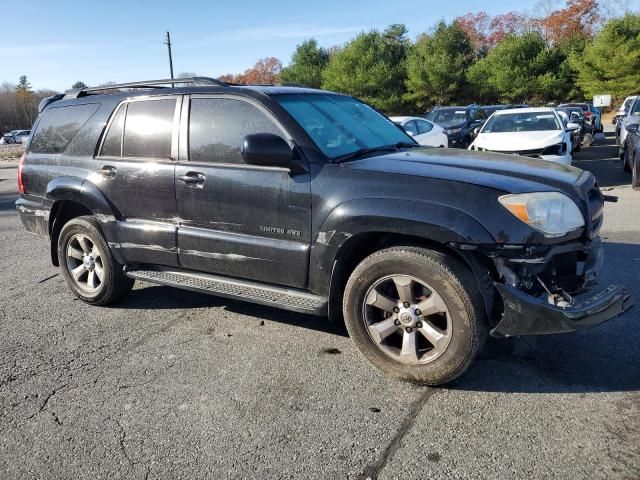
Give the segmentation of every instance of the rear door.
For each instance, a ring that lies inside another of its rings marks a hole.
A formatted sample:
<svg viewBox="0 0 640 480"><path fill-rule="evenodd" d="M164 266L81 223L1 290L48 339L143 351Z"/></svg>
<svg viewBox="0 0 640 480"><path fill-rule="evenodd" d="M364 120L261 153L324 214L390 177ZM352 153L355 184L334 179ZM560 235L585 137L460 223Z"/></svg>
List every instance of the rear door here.
<svg viewBox="0 0 640 480"><path fill-rule="evenodd" d="M210 95L206 96L191 96L189 104L183 106L180 144L189 148L181 149L179 163L176 168L176 192L180 222L178 233L178 247L180 264L185 268L294 287L306 286L309 259L311 215L310 177L307 171L294 172L287 168L249 165L243 162L240 151L244 136L254 133L272 133L281 136L292 144L290 136L274 117L261 105L252 99L229 95Z"/></svg>
<svg viewBox="0 0 640 480"><path fill-rule="evenodd" d="M176 235L177 227L174 173L177 154L177 143L181 98L172 95L125 101L115 111L109 123L97 156L93 159L94 171L87 180L95 183L111 203L117 213L114 238L110 245L121 261L175 266L178 262L177 258Z"/></svg>

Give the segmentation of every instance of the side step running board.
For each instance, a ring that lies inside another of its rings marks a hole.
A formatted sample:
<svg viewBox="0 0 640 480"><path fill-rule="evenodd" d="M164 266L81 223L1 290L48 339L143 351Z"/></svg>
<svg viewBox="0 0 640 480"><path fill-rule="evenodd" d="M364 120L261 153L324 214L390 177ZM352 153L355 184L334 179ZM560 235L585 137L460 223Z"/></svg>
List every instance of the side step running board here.
<svg viewBox="0 0 640 480"><path fill-rule="evenodd" d="M141 265L134 267L125 267L125 273L128 277L153 283L201 292L224 297L280 308L297 312L321 316L327 315L328 309L328 302L327 298L299 290L273 286L247 281L181 270L146 266Z"/></svg>

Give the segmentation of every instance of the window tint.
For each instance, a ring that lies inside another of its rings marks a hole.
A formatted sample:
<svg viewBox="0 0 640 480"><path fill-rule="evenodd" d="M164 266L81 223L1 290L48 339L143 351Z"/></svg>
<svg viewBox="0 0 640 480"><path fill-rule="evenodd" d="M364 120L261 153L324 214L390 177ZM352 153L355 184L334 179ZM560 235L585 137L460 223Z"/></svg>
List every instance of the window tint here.
<svg viewBox="0 0 640 480"><path fill-rule="evenodd" d="M459 108L440 108L433 111L427 116L427 119L436 124L444 128L454 127L459 126L466 122L466 111L463 107Z"/></svg>
<svg viewBox="0 0 640 480"><path fill-rule="evenodd" d="M37 153L50 153L54 154L64 152L67 147L82 127L97 110L99 106L98 104L84 104L62 107L50 108L44 112L39 122L30 147L30 152Z"/></svg>
<svg viewBox="0 0 640 480"><path fill-rule="evenodd" d="M479 109L471 109L470 116L470 118L472 121L484 119L486 118L486 116L483 110Z"/></svg>
<svg viewBox="0 0 640 480"><path fill-rule="evenodd" d="M108 156L114 156L121 157L121 151L122 131L124 123L124 114L126 106L125 105L121 105L113 119L104 141L102 148L101 155Z"/></svg>
<svg viewBox="0 0 640 480"><path fill-rule="evenodd" d="M412 120L404 124L404 126L403 126L405 130L406 131L411 134L414 135L418 134L418 130L416 124L416 122Z"/></svg>
<svg viewBox="0 0 640 480"><path fill-rule="evenodd" d="M192 98L190 105L189 148L191 161L209 161L221 163L243 163L240 151L244 137L249 134L260 133L271 133L285 138L283 132L258 108L244 101L224 98Z"/></svg>
<svg viewBox="0 0 640 480"><path fill-rule="evenodd" d="M123 152L123 157L136 157L166 159L171 158L171 149L172 131L176 100L171 99L132 102L128 104L125 124Z"/></svg>
<svg viewBox="0 0 640 480"><path fill-rule="evenodd" d="M421 134L429 132L433 129L433 125L430 123L426 121L418 121L420 120L416 121L416 122L418 130L418 133Z"/></svg>

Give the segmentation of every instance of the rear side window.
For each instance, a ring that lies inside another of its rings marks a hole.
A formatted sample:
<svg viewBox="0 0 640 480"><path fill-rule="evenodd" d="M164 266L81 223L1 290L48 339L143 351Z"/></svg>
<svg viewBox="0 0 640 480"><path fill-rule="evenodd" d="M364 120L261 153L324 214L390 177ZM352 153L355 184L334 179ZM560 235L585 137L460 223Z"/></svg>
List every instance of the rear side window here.
<svg viewBox="0 0 640 480"><path fill-rule="evenodd" d="M190 105L189 144L189 157L191 161L198 161L224 163L244 163L241 156L241 148L244 137L249 134L262 133L271 133L286 138L280 128L260 110L252 104L239 100L224 98L192 98Z"/></svg>
<svg viewBox="0 0 640 480"><path fill-rule="evenodd" d="M127 105L126 118L124 126L123 157L139 157L146 158L167 159L171 157L171 145L176 99L164 99L162 100L153 100L132 102Z"/></svg>
<svg viewBox="0 0 640 480"><path fill-rule="evenodd" d="M64 152L70 143L84 125L97 110L100 104L83 104L68 106L51 108L45 111L39 121L30 146L30 152L35 153L56 154Z"/></svg>
<svg viewBox="0 0 640 480"><path fill-rule="evenodd" d="M418 121L420 120L416 121L419 135L420 134L427 133L431 131L433 127L433 125L432 124L426 121Z"/></svg>
<svg viewBox="0 0 640 480"><path fill-rule="evenodd" d="M418 134L418 130L415 121L412 120L406 123L405 123L403 127L404 127L405 131L413 135L417 135Z"/></svg>
<svg viewBox="0 0 640 480"><path fill-rule="evenodd" d="M125 105L121 105L118 110L112 121L104 141L101 152L101 155L106 156L114 156L119 157L121 156L122 142L122 137L124 122L125 111L126 107Z"/></svg>

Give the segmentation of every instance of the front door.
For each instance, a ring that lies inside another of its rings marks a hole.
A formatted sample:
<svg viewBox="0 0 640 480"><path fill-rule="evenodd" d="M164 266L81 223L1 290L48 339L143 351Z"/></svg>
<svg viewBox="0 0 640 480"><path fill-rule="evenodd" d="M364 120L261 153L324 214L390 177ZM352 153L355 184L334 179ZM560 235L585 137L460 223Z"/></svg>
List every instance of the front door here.
<svg viewBox="0 0 640 480"><path fill-rule="evenodd" d="M171 159L177 156L177 137L181 99L174 96L140 100L136 99L121 104L112 117L100 148L99 155L93 159L94 170L87 179L95 184L104 194L116 212L116 218L107 222L114 227L110 240L110 246L119 261L127 263L144 263L174 266L178 264L176 240L177 229L174 172L176 162Z"/></svg>
<svg viewBox="0 0 640 480"><path fill-rule="evenodd" d="M285 130L266 109L253 100L229 95L212 96L191 96L188 104L183 105L181 136L188 145L188 150L176 167L176 195L179 219L178 240L179 263L185 268L300 288L306 286L309 256L311 216L310 178L307 172L295 173L286 168L249 165L243 162L240 151L244 135L255 133L273 133L281 136L292 144L292 140Z"/></svg>

